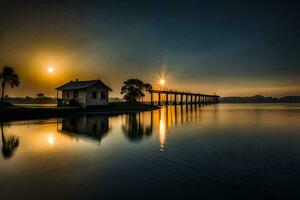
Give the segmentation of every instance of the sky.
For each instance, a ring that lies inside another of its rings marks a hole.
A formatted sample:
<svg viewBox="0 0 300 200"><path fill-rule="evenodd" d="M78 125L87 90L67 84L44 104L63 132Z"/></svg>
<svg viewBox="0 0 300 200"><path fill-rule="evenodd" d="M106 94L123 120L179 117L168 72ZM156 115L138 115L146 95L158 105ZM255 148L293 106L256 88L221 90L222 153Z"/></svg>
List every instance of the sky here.
<svg viewBox="0 0 300 200"><path fill-rule="evenodd" d="M84 1L30 0L0 0L0 68L6 65L12 66L19 75L21 82L20 87L8 90L8 96L33 96L41 92L48 96L56 96L55 88L64 83L77 78L81 80L101 79L113 89L111 96L120 96L120 89L124 81L130 78L137 78L150 83L155 87L159 87L158 82L160 76L164 76L166 80L165 88L193 92L198 92L212 94L216 93L221 96L249 96L257 94L276 97L288 95L300 95L300 4L296 1L229 1L202 0L194 1L185 0L155 1L144 0L128 1L97 1L88 0ZM49 65L53 67L53 73L48 72Z"/></svg>

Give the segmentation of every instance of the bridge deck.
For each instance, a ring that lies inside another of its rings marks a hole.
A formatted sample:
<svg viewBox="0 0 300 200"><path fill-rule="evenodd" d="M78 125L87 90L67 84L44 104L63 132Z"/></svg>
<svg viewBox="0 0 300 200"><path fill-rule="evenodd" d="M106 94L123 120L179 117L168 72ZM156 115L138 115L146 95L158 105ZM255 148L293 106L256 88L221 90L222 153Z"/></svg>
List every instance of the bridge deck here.
<svg viewBox="0 0 300 200"><path fill-rule="evenodd" d="M153 97L154 93L158 95L158 105L161 105L161 95L165 95L166 97L166 99L165 104L169 104L169 95L171 95L171 99L172 99L172 95L174 95L174 101L172 101L172 104L177 104L177 102L180 102L178 103L183 104L183 97L185 97L185 103L188 104L210 104L219 103L219 98L221 98L217 95L213 95L198 93L183 92L179 91L171 90L148 90L151 96L151 104L154 104ZM180 96L180 101L178 101L177 100L177 96Z"/></svg>

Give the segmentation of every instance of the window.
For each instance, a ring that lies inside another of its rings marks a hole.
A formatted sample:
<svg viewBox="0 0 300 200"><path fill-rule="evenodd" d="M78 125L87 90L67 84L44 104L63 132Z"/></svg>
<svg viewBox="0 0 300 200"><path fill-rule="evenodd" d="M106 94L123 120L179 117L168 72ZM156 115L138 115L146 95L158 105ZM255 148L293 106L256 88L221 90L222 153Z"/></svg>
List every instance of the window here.
<svg viewBox="0 0 300 200"><path fill-rule="evenodd" d="M101 92L101 99L105 99L106 97L105 92Z"/></svg>
<svg viewBox="0 0 300 200"><path fill-rule="evenodd" d="M73 93L73 97L76 98L78 98L78 91L74 91Z"/></svg>
<svg viewBox="0 0 300 200"><path fill-rule="evenodd" d="M95 99L97 98L97 92L92 92L92 96L94 100Z"/></svg>
<svg viewBox="0 0 300 200"><path fill-rule="evenodd" d="M70 94L69 95L69 91L66 91L66 97L69 98Z"/></svg>

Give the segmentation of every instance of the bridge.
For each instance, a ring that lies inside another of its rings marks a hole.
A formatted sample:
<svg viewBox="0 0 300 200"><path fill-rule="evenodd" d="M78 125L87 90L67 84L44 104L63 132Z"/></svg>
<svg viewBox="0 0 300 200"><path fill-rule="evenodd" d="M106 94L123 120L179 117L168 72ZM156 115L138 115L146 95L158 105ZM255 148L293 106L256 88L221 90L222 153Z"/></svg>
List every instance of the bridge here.
<svg viewBox="0 0 300 200"><path fill-rule="evenodd" d="M219 103L219 98L221 98L217 95L211 95L198 93L182 92L177 91L173 90L147 90L150 94L151 104L152 104L156 103L153 100L154 94L158 94L158 102L157 100L158 105L162 105L162 95L166 96L165 101L165 105L173 104L174 105L181 104L179 105L186 104L214 104ZM181 98L177 99L178 95Z"/></svg>

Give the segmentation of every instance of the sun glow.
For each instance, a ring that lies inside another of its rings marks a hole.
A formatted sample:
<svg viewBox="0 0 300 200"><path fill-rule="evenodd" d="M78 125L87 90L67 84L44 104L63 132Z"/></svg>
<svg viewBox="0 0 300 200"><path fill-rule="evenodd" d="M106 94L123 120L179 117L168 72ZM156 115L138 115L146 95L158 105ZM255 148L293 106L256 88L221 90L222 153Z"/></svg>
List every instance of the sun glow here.
<svg viewBox="0 0 300 200"><path fill-rule="evenodd" d="M48 73L53 73L54 72L54 68L52 66L48 66Z"/></svg>
<svg viewBox="0 0 300 200"><path fill-rule="evenodd" d="M163 89L165 84L165 80L162 76L162 78L160 78L159 83L161 87L162 91Z"/></svg>

